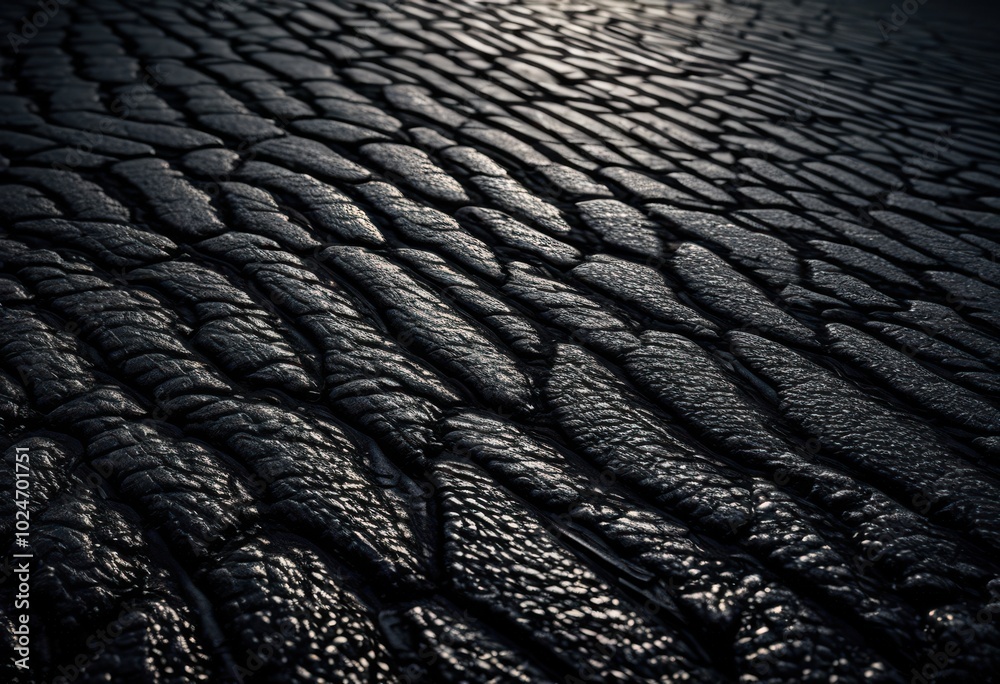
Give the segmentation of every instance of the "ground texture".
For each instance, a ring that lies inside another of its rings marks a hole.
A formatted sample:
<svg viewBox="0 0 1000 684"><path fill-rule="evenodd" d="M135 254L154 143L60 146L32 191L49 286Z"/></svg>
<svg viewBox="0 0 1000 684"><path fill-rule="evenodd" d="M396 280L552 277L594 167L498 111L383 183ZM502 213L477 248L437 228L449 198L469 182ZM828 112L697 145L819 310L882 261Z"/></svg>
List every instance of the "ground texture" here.
<svg viewBox="0 0 1000 684"><path fill-rule="evenodd" d="M21 613L13 553L31 552L30 669L44 682L987 682L1000 667L1000 167L1000 75L985 14L952 21L930 2L826 6L813 2L734 3L247 0L54 0L4 5L0 95L0 421L0 523L3 674L30 681L11 665ZM30 453L30 498L17 499L18 453ZM31 514L27 547L17 547L17 512Z"/></svg>

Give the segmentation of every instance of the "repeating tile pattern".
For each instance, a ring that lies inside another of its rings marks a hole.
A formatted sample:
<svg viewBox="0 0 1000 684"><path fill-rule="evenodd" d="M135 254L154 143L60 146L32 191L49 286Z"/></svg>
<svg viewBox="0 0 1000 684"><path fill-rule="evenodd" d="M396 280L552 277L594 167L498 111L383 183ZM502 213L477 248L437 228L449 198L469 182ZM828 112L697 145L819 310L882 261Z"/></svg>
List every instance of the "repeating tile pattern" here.
<svg viewBox="0 0 1000 684"><path fill-rule="evenodd" d="M871 3L485 0L56 0L5 5L0 87L0 423L0 546L13 554L15 449L32 453L33 666L40 682L989 682L1000 669L1000 162L1000 79L989 25L947 23L923 3L884 39ZM15 580L4 572L0 642L12 653Z"/></svg>

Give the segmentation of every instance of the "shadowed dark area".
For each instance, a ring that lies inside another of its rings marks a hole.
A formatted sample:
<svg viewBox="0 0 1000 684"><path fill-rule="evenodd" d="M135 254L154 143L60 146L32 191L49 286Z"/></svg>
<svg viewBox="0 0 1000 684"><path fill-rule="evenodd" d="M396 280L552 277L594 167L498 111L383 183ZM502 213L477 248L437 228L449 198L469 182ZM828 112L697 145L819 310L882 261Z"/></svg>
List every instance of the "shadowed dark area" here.
<svg viewBox="0 0 1000 684"><path fill-rule="evenodd" d="M408 682L991 683L1000 671L1000 216L1000 101L996 6L967 2L773 2L185 0L43 0L0 8L0 453L0 682Z"/></svg>

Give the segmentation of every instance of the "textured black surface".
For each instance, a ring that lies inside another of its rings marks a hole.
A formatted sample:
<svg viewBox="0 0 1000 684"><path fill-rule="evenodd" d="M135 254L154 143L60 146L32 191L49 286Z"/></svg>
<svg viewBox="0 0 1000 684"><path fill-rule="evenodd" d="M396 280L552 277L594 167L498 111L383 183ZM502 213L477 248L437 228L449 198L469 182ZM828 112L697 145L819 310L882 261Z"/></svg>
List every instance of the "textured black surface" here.
<svg viewBox="0 0 1000 684"><path fill-rule="evenodd" d="M58 0L4 5L0 97L0 422L0 534L6 562L14 552L16 448L31 450L32 670L37 682L167 682L992 682L1000 670L1000 130L994 10L927 3L749 3L247 0ZM13 667L16 577L6 564L1 578L3 681L30 681Z"/></svg>

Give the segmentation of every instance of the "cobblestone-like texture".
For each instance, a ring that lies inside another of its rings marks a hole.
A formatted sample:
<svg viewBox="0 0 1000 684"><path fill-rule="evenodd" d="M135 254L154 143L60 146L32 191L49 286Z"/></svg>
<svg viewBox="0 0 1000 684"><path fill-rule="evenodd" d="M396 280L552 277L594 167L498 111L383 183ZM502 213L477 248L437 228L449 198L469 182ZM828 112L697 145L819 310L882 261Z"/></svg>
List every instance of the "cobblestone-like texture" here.
<svg viewBox="0 0 1000 684"><path fill-rule="evenodd" d="M931 0L892 24L893 6L777 2L182 0L53 0L4 5L0 92L0 449L0 547L13 554L14 448L32 449L33 667L39 681L202 682L990 682L1000 668L1000 132L1000 73L987 14L953 21ZM3 667L9 666L15 579L1 580Z"/></svg>

